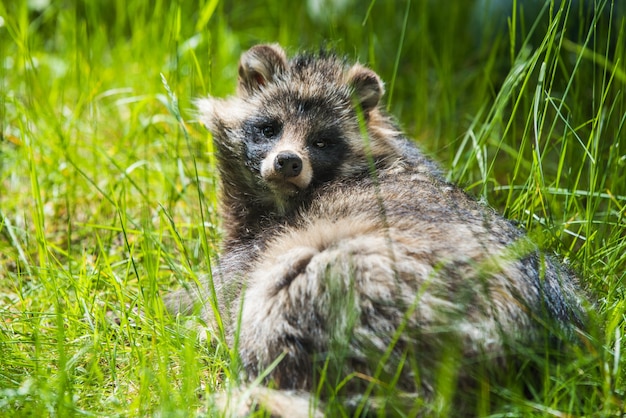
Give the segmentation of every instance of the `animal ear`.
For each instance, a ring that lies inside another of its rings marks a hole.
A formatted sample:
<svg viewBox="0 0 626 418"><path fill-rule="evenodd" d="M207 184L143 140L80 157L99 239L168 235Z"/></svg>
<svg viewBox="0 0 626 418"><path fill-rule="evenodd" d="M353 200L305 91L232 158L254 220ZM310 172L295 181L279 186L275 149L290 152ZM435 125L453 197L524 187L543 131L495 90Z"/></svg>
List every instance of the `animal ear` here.
<svg viewBox="0 0 626 418"><path fill-rule="evenodd" d="M287 59L284 51L278 44L264 44L252 47L241 56L238 70L239 78L238 87L240 94L248 95L253 93L271 81L276 75L285 71L287 67Z"/></svg>
<svg viewBox="0 0 626 418"><path fill-rule="evenodd" d="M353 89L354 95L359 104L362 111L367 114L371 110L377 106L384 92L384 86L382 81L378 75L373 71L359 64L355 64L348 72L346 76L346 81Z"/></svg>

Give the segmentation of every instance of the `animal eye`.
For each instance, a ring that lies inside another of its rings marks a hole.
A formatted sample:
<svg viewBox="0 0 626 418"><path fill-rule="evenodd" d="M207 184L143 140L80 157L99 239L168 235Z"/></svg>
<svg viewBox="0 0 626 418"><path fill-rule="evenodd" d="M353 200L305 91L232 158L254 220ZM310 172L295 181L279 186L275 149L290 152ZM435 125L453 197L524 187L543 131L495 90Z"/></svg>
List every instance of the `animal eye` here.
<svg viewBox="0 0 626 418"><path fill-rule="evenodd" d="M260 130L262 135L266 138L271 138L275 136L276 134L276 130L274 126L272 125L263 125Z"/></svg>
<svg viewBox="0 0 626 418"><path fill-rule="evenodd" d="M328 128L312 133L308 140L311 147L318 149L332 148L336 146L340 140L341 136L337 129L332 128Z"/></svg>
<svg viewBox="0 0 626 418"><path fill-rule="evenodd" d="M275 120L265 120L258 124L257 124L255 128L257 133L257 140L270 140L275 139L278 135L279 137L282 127L279 121Z"/></svg>

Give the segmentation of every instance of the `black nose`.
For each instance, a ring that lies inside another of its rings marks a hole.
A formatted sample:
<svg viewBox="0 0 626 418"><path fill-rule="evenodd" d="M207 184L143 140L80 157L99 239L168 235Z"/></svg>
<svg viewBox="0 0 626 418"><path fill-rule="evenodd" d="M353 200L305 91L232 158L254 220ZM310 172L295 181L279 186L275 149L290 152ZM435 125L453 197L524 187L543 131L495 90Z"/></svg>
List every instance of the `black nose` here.
<svg viewBox="0 0 626 418"><path fill-rule="evenodd" d="M274 167L276 171L280 173L286 177L296 177L301 173L302 169L302 161L300 157L294 153L290 152L280 152L276 157L274 163Z"/></svg>

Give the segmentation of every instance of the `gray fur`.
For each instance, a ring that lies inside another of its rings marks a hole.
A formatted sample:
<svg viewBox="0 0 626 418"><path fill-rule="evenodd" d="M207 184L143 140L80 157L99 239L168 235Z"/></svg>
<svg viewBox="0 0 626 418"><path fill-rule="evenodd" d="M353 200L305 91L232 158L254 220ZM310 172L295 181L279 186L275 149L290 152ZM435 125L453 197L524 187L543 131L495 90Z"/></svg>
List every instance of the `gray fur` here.
<svg viewBox="0 0 626 418"><path fill-rule="evenodd" d="M505 366L516 346L539 347L548 339L574 335L585 323L575 276L543 253L514 225L441 178L435 165L407 140L378 105L385 88L377 74L359 64L351 65L329 53L299 55L290 60L278 45L260 45L242 55L238 95L226 99L208 98L198 101L202 121L214 135L222 184L221 210L225 235L222 254L212 274L217 291L218 307L230 340L238 329L238 349L247 376L256 377L281 356L285 356L269 375L277 389L316 392L320 370L326 366L326 379L333 384L356 372L343 388L345 399L360 394L370 382L364 375L387 381L397 374L396 390L430 399L437 391L437 374L447 353L456 352L461 362ZM172 309L188 312L195 299L180 291L168 300ZM473 383L473 375L462 366L457 376L459 388ZM215 327L214 310L206 301L202 316ZM285 171L279 153L289 153L291 166ZM272 410L270 390L262 401ZM283 407L290 397L281 393L279 402Z"/></svg>

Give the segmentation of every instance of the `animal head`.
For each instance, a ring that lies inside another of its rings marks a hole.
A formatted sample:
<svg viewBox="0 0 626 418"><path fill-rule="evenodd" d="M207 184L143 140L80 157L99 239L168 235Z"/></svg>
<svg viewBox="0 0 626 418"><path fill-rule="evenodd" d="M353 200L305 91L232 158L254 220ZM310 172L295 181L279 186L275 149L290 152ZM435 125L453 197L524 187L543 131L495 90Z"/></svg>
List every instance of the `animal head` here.
<svg viewBox="0 0 626 418"><path fill-rule="evenodd" d="M388 139L400 134L377 107L385 89L382 82L375 72L359 64L347 65L345 61L328 52L300 55L290 60L278 45L258 45L245 52L240 59L237 95L224 99L208 98L197 101L202 123L213 133L225 197L230 205L236 203L274 214L285 214L297 207L309 198L317 187L329 182L367 174L373 166L397 156L397 151Z"/></svg>

